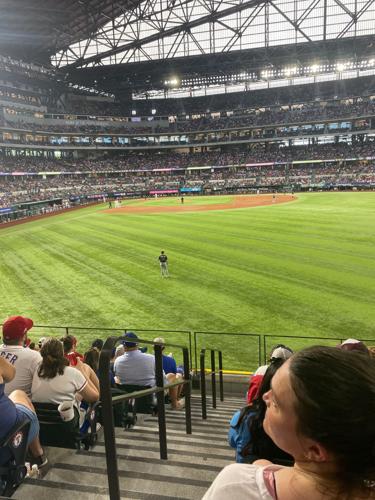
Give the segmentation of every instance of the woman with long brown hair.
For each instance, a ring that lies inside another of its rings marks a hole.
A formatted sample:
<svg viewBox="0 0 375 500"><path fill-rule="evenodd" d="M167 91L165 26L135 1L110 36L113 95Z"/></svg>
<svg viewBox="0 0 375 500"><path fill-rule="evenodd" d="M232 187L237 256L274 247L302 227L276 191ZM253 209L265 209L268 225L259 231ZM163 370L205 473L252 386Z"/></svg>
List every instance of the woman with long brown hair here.
<svg viewBox="0 0 375 500"><path fill-rule="evenodd" d="M42 360L34 376L31 390L32 394L32 400L35 402L46 402L58 404L68 401L72 401L78 408L80 399L89 403L96 402L99 398L99 392L90 378L88 371L88 366L78 359L75 367L69 366L69 362L64 356L63 345L57 338L50 338L45 341L40 352Z"/></svg>

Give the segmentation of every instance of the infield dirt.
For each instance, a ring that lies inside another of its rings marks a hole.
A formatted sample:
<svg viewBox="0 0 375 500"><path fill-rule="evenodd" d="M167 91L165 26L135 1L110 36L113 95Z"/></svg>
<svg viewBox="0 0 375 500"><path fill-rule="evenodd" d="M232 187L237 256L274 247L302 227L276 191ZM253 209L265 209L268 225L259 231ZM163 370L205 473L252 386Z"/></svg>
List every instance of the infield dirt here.
<svg viewBox="0 0 375 500"><path fill-rule="evenodd" d="M139 205L135 204L127 205L118 208L106 209L105 212L112 213L124 213L131 214L138 213L148 214L166 212L190 212L216 210L234 209L274 205L282 203L294 201L297 197L290 194L277 194L274 199L272 195L254 195L250 196L242 195L234 196L231 202L227 203L193 204L189 204L189 200L194 198L184 197L184 204L180 204L180 198L176 198L176 205L161 206L163 205L147 206L141 205L145 200L139 200Z"/></svg>

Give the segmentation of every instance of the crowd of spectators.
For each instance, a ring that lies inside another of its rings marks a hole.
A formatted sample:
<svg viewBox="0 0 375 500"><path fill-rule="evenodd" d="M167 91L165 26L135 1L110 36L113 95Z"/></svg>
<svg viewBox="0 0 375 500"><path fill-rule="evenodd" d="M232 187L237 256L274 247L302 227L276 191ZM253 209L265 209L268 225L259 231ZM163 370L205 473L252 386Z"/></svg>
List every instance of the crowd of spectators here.
<svg viewBox="0 0 375 500"><path fill-rule="evenodd" d="M232 112L210 113L203 113L196 115L191 115L156 117L124 117L124 121L108 117L108 120L98 119L97 115L92 116L88 115L83 119L78 120L78 114L60 115L61 124L58 119L44 123L42 118L37 119L29 112L17 112L17 118L13 118L5 112L3 117L0 121L0 126L19 129L60 133L83 133L92 134L99 133L136 135L141 134L158 133L193 132L267 126L283 127L288 124L308 123L315 122L323 123L327 121L347 119L358 117L372 117L375 113L375 99L356 100L317 102L302 104L292 104L288 106L268 107L236 110ZM80 115L84 115L83 111L89 106L87 102L83 102ZM359 123L357 129L364 128ZM80 109L78 103L74 110ZM116 109L113 103L111 109ZM69 117L71 123L66 122Z"/></svg>
<svg viewBox="0 0 375 500"><path fill-rule="evenodd" d="M46 172L94 172L147 171L161 169L185 169L192 167L242 166L250 164L275 163L290 164L297 161L363 159L374 157L375 140L355 143L319 144L304 146L285 146L277 144L255 144L245 150L225 152L217 151L210 151L197 153L155 152L130 153L119 156L105 156L94 159L48 159L43 157L19 156L0 156L0 172L4 173L21 172L29 173Z"/></svg>
<svg viewBox="0 0 375 500"><path fill-rule="evenodd" d="M95 195L103 197L112 196L113 193L131 193L145 195L154 190L178 190L182 188L193 188L201 192L234 192L245 189L266 188L281 189L285 188L294 189L312 186L331 189L335 187L373 187L375 183L375 161L366 162L330 163L324 166L320 163L316 164L290 166L282 165L249 166L227 167L187 171L183 169L164 172L154 172L145 170L109 172L91 171L79 174L39 175L6 175L0 177L0 208L12 206L20 203L59 199L68 200L75 197L89 197Z"/></svg>

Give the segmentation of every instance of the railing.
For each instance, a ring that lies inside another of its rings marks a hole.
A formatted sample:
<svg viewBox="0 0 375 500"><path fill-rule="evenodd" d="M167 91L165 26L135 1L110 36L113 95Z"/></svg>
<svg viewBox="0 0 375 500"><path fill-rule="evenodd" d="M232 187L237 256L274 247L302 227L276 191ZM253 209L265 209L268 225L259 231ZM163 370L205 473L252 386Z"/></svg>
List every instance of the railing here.
<svg viewBox="0 0 375 500"><path fill-rule="evenodd" d="M215 361L215 353L218 352L219 376L220 400L224 401L223 369L222 358L222 353L220 350L210 349L202 349L200 353L200 381L201 397L202 419L207 420L207 400L206 381L206 377L205 358L206 350L209 350L211 354L211 373L210 371L211 379L212 405L214 409L217 407L216 386L216 374L217 376Z"/></svg>
<svg viewBox="0 0 375 500"><path fill-rule="evenodd" d="M264 363L266 363L268 354L271 349L271 344L273 346L279 343L285 343L288 338L288 346L294 350L298 350L299 348L303 348L309 345L316 345L321 342L326 345L332 344L334 346L343 342L347 338L327 337L315 337L303 336L281 335L275 335L267 334L263 336L263 357ZM363 339L359 339L360 340L365 343L369 345L374 342L374 339ZM268 344L268 339L272 339L272 343Z"/></svg>
<svg viewBox="0 0 375 500"><path fill-rule="evenodd" d="M217 342L214 340L210 342L213 348L222 343L224 337L230 336L233 337L246 337L248 339L254 339L254 345L249 350L249 354L251 350L256 352L255 358L257 359L256 367L257 366L261 365L262 356L261 349L262 345L261 340L261 335L252 333L225 332L215 331L194 331L193 334L194 350L195 368L197 372L198 364L197 355L199 348L199 336L204 336L204 343L207 347L209 341L205 336L220 336L221 341ZM246 367L248 371L250 367Z"/></svg>
<svg viewBox="0 0 375 500"><path fill-rule="evenodd" d="M164 396L164 390L180 385L184 385L185 402L186 434L192 434L191 415L191 394L189 360L189 352L187 347L173 344L164 344L173 347L182 349L184 364L184 379L170 384L164 385L164 381L162 361L162 345L154 343L148 340L138 339L140 343L153 345L155 354L155 372L156 386L151 388L121 395L116 396L112 398L109 374L110 368L110 362L115 345L121 340L127 340L126 334L119 337L109 337L105 342L100 355L99 364L99 370L100 390L102 406L102 412L108 480L109 492L111 500L120 500L120 492L114 424L113 409L113 405L132 399L152 394L156 394L157 402L159 433L160 459L167 459L167 449L166 426ZM129 341L135 339L128 337Z"/></svg>
<svg viewBox="0 0 375 500"><path fill-rule="evenodd" d="M147 334L151 332L154 336L167 335L181 335L184 342L186 338L189 345L189 364L190 368L195 374L199 374L199 364L198 353L203 346L214 348L219 345L223 345L223 342L228 336L240 339L244 338L246 342L248 364L245 366L241 366L241 370L250 371L255 368L266 362L272 345L279 343L288 343L293 350L297 350L307 345L316 344L320 342L336 345L343 342L344 339L339 337L320 337L298 336L279 334L263 334L235 332L205 331L177 330L170 330L127 328L103 328L66 326L34 325L32 333L39 329L57 330L60 335L77 334L81 334L97 332L98 337L103 336L103 333L121 335L131 330ZM371 339L364 339L359 339L369 345L375 344L375 338ZM246 351L243 344L240 351ZM226 353L230 353L230 349L226 348ZM43 332L44 337L49 332Z"/></svg>

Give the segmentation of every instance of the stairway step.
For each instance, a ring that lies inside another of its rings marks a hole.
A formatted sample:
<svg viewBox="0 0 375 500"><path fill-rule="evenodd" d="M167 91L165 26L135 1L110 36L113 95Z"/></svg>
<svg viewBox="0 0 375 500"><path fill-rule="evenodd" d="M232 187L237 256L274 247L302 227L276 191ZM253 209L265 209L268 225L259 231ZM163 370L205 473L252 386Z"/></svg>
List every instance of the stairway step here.
<svg viewBox="0 0 375 500"><path fill-rule="evenodd" d="M190 461L192 462L196 460L198 452L201 458L207 461L223 459L227 460L227 463L233 461L234 452L228 447L228 451L226 452L221 451L216 453L207 451L199 451L195 449L187 450L182 450L179 448L168 446L168 457L176 456L180 457L180 459L182 455L187 460L191 457ZM147 446L123 444L117 444L117 449L118 453L127 453L140 455L141 454L136 452L146 452L148 457L153 451L159 457L159 448L157 447L151 448ZM104 445L97 449L96 445L95 451L104 451Z"/></svg>
<svg viewBox="0 0 375 500"><path fill-rule="evenodd" d="M213 436L209 435L203 436L198 436L194 433L189 435L184 432L172 431L171 433L167 428L167 433L168 443L186 442L193 443L198 443L207 445L225 445L226 441L226 436L221 434ZM116 429L116 438L125 439L142 440L146 442L158 441L159 437L158 429L146 429L152 431L147 433L145 427L139 429L136 425L134 428L130 430Z"/></svg>
<svg viewBox="0 0 375 500"><path fill-rule="evenodd" d="M186 434L185 430L171 429L168 428L167 431L168 436L172 437L177 436L184 436L184 438L187 436L192 436L192 437L204 440L217 439L221 439L223 435L222 433L210 433L208 436L207 432L193 432L193 434L189 435ZM154 434L158 435L158 429L157 422L155 427L147 426L138 426L138 424L132 428L126 430L125 432L130 434L143 435ZM124 432L123 428L116 428L116 434Z"/></svg>
<svg viewBox="0 0 375 500"><path fill-rule="evenodd" d="M108 488L89 485L62 483L45 480L26 479L11 498L18 500L65 500L69 494L69 500L109 500L109 495ZM120 489L121 499L134 500L184 500L190 497L177 497L173 495L166 495L144 492L132 491L129 489Z"/></svg>
<svg viewBox="0 0 375 500"><path fill-rule="evenodd" d="M214 448L196 444L195 446L191 446L182 443L180 444L168 444L168 451L174 453L179 453L188 455L195 454L195 455L199 454L207 457L211 456L213 457L222 456L230 458L233 454L229 446L225 446ZM159 443L149 443L135 444L130 441L117 439L116 447L128 450L151 451L159 451ZM104 447L104 442L99 441L98 444Z"/></svg>
<svg viewBox="0 0 375 500"><path fill-rule="evenodd" d="M191 482L212 481L221 469L220 467L208 465L203 466L191 463L185 466L183 461L178 462L167 460L161 460L147 461L147 457L139 457L143 460L132 461L126 460L123 456L118 456L118 471L125 477L131 478L141 476L145 478L150 477L157 476L163 481L174 481L174 478L178 478L179 483L187 481ZM103 462L103 454L92 452L88 455L84 454L75 454L69 461L69 463L56 463L53 468L54 472L56 469L71 470L75 473L98 471L103 471L97 473L106 474L105 460ZM51 478L48 473L46 479ZM179 478L185 478L182 482Z"/></svg>
<svg viewBox="0 0 375 500"><path fill-rule="evenodd" d="M120 485L120 489L141 493L147 493L155 491L159 494L188 499L197 499L202 497L216 475L215 473L207 472L207 479L192 479L181 476L177 477L168 474L164 475L132 471L127 470L125 471L119 470L118 474ZM74 464L55 464L54 468L47 474L46 479L58 483L65 483L89 485L101 488L107 488L107 474L106 467L84 467ZM171 468L172 475L175 469Z"/></svg>
<svg viewBox="0 0 375 500"><path fill-rule="evenodd" d="M172 455L168 453L168 460L163 460L161 459L158 451L153 458L148 452L147 457L141 457L138 455L130 455L130 453L121 453L117 452L117 457L122 460L127 460L125 470L130 460L135 462L144 463L158 464L162 466L169 465L176 467L182 467L190 469L198 468L201 470L207 470L219 472L225 465L228 465L228 460L217 460L215 464L211 459L208 464L207 461L199 457L193 462L188 462L184 455ZM78 452L78 454L84 454L87 458L92 457L96 457L101 458L101 464L105 458L105 450L101 451L90 451Z"/></svg>

